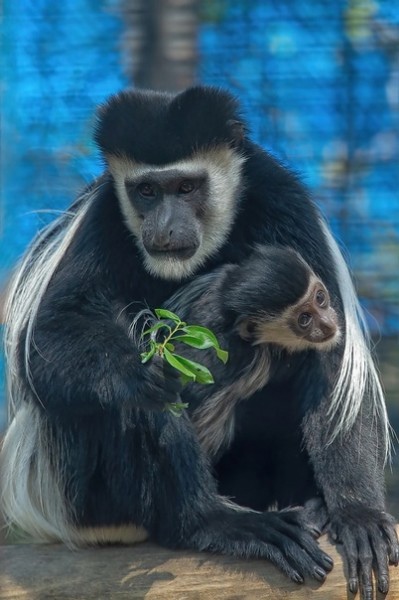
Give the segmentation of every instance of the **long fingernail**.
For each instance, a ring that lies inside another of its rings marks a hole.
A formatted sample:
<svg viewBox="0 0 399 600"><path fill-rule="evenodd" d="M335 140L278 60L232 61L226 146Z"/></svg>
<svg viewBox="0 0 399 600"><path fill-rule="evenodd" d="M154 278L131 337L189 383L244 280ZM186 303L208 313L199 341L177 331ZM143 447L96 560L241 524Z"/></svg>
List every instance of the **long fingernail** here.
<svg viewBox="0 0 399 600"><path fill-rule="evenodd" d="M304 582L304 578L297 572L295 572L292 577L293 581L297 583L302 583Z"/></svg>
<svg viewBox="0 0 399 600"><path fill-rule="evenodd" d="M324 563L328 565L330 569L331 568L332 568L334 564L333 559L328 555L324 555L323 560L324 558Z"/></svg>
<svg viewBox="0 0 399 600"><path fill-rule="evenodd" d="M325 571L319 567L315 567L314 570L314 572L315 578L319 580L320 581L324 581L327 575Z"/></svg>

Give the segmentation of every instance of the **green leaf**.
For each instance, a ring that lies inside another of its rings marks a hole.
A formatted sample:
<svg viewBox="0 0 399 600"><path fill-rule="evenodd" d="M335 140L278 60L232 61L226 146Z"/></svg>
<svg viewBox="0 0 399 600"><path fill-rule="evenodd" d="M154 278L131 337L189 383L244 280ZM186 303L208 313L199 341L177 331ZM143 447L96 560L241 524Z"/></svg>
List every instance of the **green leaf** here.
<svg viewBox="0 0 399 600"><path fill-rule="evenodd" d="M196 377L195 382L201 384L206 384L206 385L210 384L214 384L214 379L211 372L207 369L205 367L206 371L197 371L196 373Z"/></svg>
<svg viewBox="0 0 399 600"><path fill-rule="evenodd" d="M159 329L164 328L168 329L169 333L171 331L171 327L167 324L163 322L158 322L153 326L142 333L143 336L146 335L150 334L158 330Z"/></svg>
<svg viewBox="0 0 399 600"><path fill-rule="evenodd" d="M212 375L208 368L194 361L192 361L180 355L174 354L173 357L178 360L180 367L182 367L186 370L179 369L186 374L188 374L184 371L187 371L194 375L194 380L199 383L209 384L215 382Z"/></svg>
<svg viewBox="0 0 399 600"><path fill-rule="evenodd" d="M165 403L165 409L176 417L180 417L183 413L184 409L185 409L189 406L188 403L181 403L177 402L175 403Z"/></svg>
<svg viewBox="0 0 399 600"><path fill-rule="evenodd" d="M213 342L206 337L202 335L195 336L183 334L184 335L177 335L172 337L173 340L187 344L189 346L199 349L206 349L214 346Z"/></svg>
<svg viewBox="0 0 399 600"><path fill-rule="evenodd" d="M220 345L215 335L212 331L205 327L194 325L196 326L186 326L181 329L191 337L206 339L216 348L220 348Z"/></svg>
<svg viewBox="0 0 399 600"><path fill-rule="evenodd" d="M227 363L229 356L229 355L228 351L226 351L220 348L215 348L216 353L218 358L225 364Z"/></svg>
<svg viewBox="0 0 399 600"><path fill-rule="evenodd" d="M184 386L188 384L193 382L192 378L191 377L187 377L185 374L181 373L180 374L180 379L182 386Z"/></svg>
<svg viewBox="0 0 399 600"><path fill-rule="evenodd" d="M181 323L181 319L174 313L165 309L155 309L155 313L158 318L170 319L176 323Z"/></svg>
<svg viewBox="0 0 399 600"><path fill-rule="evenodd" d="M174 368L179 371L183 385L194 381L205 384L209 384L214 382L213 376L207 367L195 362L175 353L175 346L170 340L176 341L198 349L214 348L216 352L217 357L225 364L228 358L228 352L222 349L214 333L206 327L194 325L188 325L184 322L174 313L165 309L155 309L155 313L158 319L168 319L174 323L174 329L166 323L160 321L156 323L148 329L144 331L142 335L149 335L163 328L168 329L169 335L165 335L164 342L160 343L151 338L149 350L140 354L142 363L146 363L157 353L162 357ZM174 403L176 406L171 405L173 410L179 412L180 408L178 403ZM181 405L185 408L187 405Z"/></svg>
<svg viewBox="0 0 399 600"><path fill-rule="evenodd" d="M166 361L173 367L190 379L190 381L195 381L196 379L195 373L189 369L183 364L181 359L184 358L177 355L173 354L165 347L163 355Z"/></svg>
<svg viewBox="0 0 399 600"><path fill-rule="evenodd" d="M189 335L185 334L181 335L173 336L173 340L181 342L198 349L205 349L213 347L215 350L217 357L226 365L228 358L228 352L220 348L218 341L216 346L213 339L208 335L207 335L202 332L198 332L194 335ZM188 328L186 327L184 330Z"/></svg>
<svg viewBox="0 0 399 600"><path fill-rule="evenodd" d="M156 349L156 344L154 343L152 343L149 351L148 352L144 352L140 354L142 364L144 364L150 360L155 353Z"/></svg>

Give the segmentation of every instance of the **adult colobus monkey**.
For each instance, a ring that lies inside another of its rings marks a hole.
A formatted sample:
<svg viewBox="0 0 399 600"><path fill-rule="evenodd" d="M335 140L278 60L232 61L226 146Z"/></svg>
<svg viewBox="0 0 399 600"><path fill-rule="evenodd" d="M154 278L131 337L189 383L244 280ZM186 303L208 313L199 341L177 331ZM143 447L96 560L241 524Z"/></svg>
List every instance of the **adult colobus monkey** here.
<svg viewBox="0 0 399 600"><path fill-rule="evenodd" d="M188 418L177 419L163 411L164 403L176 401L180 391L178 379L155 360L143 367L131 325L142 306L161 307L183 284L226 263L240 264L258 243L290 246L299 252L328 289L332 306L344 324L343 345L331 351L328 365L319 359L320 352L276 357L276 378L237 407L234 440L219 464L220 489L231 489L238 501L263 508L272 493L268 479L262 483L262 462L282 441L269 435L269 407L279 401L280 430L291 445L303 433L315 476L303 481L286 459L278 476L285 481L275 493L281 505L304 500L318 491L326 503L331 531L345 544L352 590L360 577L368 599L374 560L380 590L388 589L388 558L397 563L398 548L392 520L384 511L383 466L388 450L388 425L383 395L359 321L358 305L349 274L334 242L307 192L293 174L249 140L235 100L227 92L197 86L177 95L128 91L112 97L100 110L96 137L108 169L66 213L39 236L18 270L8 298L6 343L11 420L2 451L3 508L8 520L40 539L60 539L70 543L142 539L148 534L164 545L268 558L297 582L307 574L322 579L331 564L307 532L300 529L301 511L261 514L240 509L218 496L203 453ZM234 458L240 449L252 458L253 469L248 470Z"/></svg>

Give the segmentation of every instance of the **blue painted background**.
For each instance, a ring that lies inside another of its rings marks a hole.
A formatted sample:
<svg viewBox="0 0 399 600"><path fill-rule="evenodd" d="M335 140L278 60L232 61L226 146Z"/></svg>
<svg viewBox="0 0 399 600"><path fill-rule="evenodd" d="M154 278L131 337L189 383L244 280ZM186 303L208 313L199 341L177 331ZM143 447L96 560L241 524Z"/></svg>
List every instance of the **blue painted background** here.
<svg viewBox="0 0 399 600"><path fill-rule="evenodd" d="M199 81L228 87L241 98L254 138L298 170L317 196L338 237L348 251L363 303L372 317L369 322L384 335L396 335L399 330L399 284L397 275L399 263L399 12L391 0L314 1L217 0L204 2L199 36ZM66 207L81 187L102 169L91 140L94 107L111 93L129 84L124 74L121 41L125 28L118 0L67 0L59 4L48 0L3 1L2 100L0 250L0 285L5 282L10 269L36 232L57 211ZM4 420L4 401L0 400L0 425Z"/></svg>

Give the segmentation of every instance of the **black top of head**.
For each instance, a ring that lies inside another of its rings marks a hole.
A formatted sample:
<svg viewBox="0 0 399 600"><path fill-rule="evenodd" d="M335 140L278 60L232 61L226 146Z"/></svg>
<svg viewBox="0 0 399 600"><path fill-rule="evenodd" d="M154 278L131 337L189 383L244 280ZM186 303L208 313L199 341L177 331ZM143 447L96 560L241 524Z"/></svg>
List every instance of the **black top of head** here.
<svg viewBox="0 0 399 600"><path fill-rule="evenodd" d="M104 153L119 156L126 155L136 161L151 164L163 164L175 161L191 155L194 151L222 143L237 145L243 136L244 126L241 122L237 100L229 93L214 87L196 86L176 95L159 92L140 90L127 90L113 96L99 109L95 137L95 141Z"/></svg>
<svg viewBox="0 0 399 600"><path fill-rule="evenodd" d="M280 314L287 307L295 304L306 292L312 272L309 266L293 249L276 246L257 247L253 254L236 270L227 283L225 290L226 304L227 309L235 313L248 315L260 312L272 315Z"/></svg>

